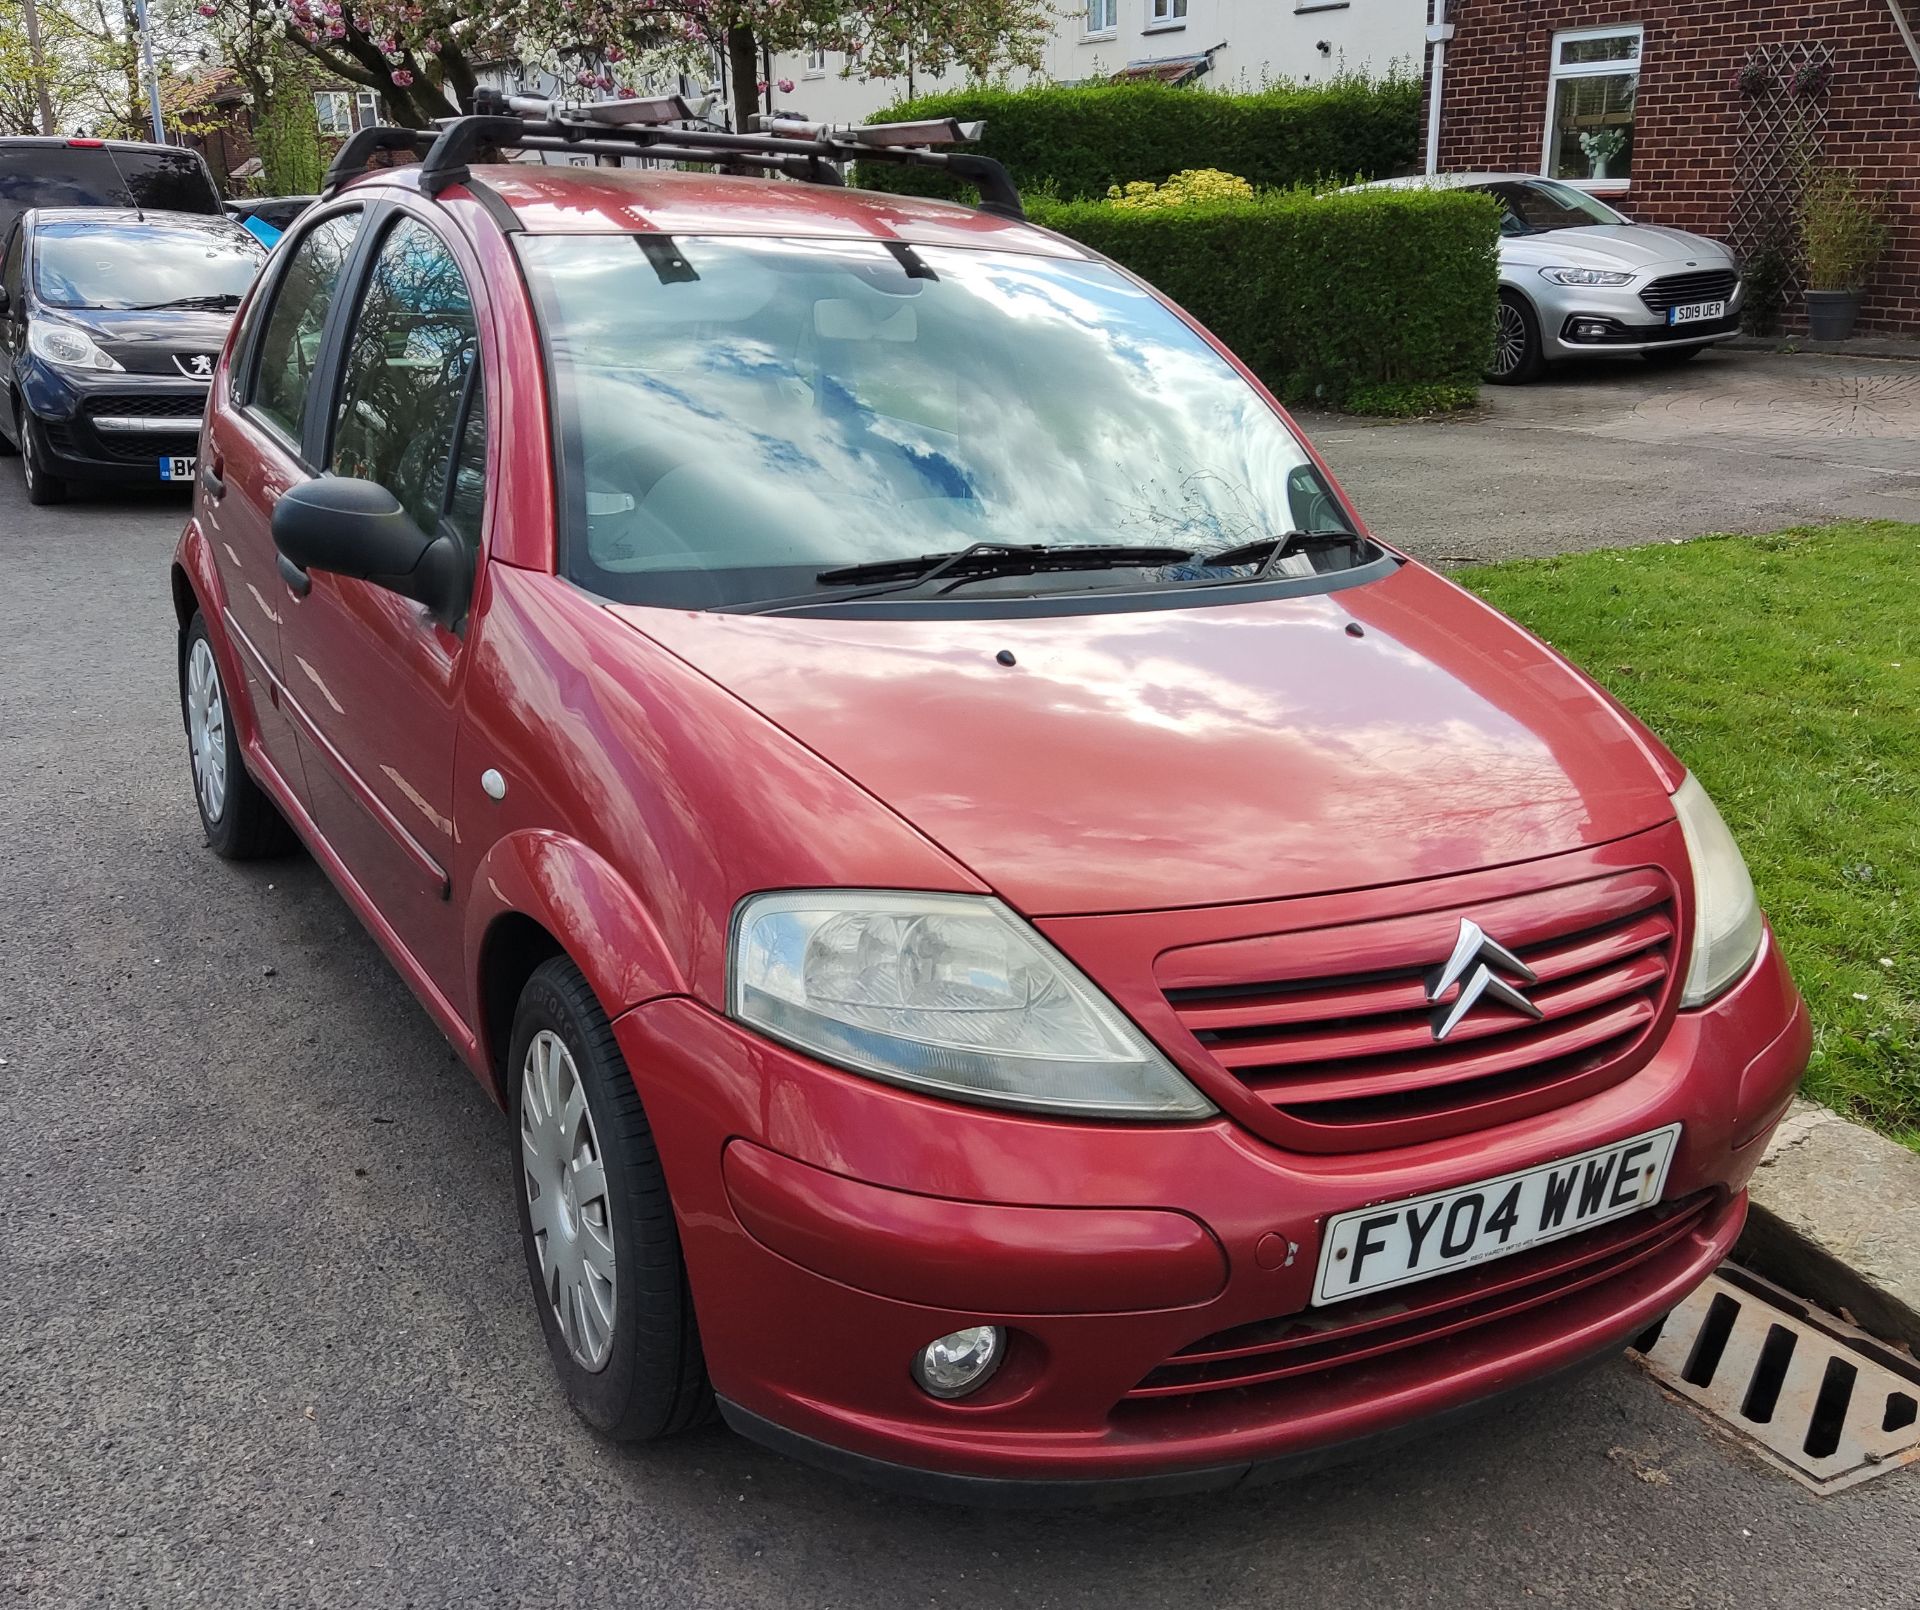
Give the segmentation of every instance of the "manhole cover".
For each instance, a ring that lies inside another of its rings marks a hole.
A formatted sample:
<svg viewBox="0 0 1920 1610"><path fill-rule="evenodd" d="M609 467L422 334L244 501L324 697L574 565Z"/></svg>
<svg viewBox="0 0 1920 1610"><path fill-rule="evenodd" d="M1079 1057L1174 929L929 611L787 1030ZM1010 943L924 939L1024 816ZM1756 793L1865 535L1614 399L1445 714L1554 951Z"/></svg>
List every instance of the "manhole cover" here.
<svg viewBox="0 0 1920 1610"><path fill-rule="evenodd" d="M1724 1422L1774 1464L1819 1493L1834 1492L1920 1459L1920 1365L1908 1357L1734 1265L1726 1265L1633 1345L1641 1361L1662 1383Z"/></svg>

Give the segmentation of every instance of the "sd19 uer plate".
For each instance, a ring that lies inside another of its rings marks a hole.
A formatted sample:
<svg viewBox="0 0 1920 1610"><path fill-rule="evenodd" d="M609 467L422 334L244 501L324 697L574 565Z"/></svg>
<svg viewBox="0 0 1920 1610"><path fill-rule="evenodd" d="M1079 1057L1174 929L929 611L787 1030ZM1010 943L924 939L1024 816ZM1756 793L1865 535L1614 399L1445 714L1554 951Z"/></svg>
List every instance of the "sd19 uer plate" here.
<svg viewBox="0 0 1920 1610"><path fill-rule="evenodd" d="M1627 1215L1659 1202L1682 1127L1674 1125L1568 1158L1460 1188L1337 1215L1328 1221L1315 1288L1315 1304L1325 1305L1386 1290L1516 1253Z"/></svg>

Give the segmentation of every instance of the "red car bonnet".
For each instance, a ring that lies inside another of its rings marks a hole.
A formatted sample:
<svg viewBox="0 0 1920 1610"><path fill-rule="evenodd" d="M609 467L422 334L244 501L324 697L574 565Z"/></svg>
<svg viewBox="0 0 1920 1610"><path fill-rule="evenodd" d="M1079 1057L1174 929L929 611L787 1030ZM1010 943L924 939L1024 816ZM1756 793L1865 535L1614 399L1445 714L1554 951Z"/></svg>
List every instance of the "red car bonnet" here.
<svg viewBox="0 0 1920 1610"><path fill-rule="evenodd" d="M1558 656L1483 605L1415 564L1384 580L1330 594L1233 606L976 620L753 617L618 606L614 612L722 684L903 815L1030 915L1154 909L1326 893L1513 863L1612 840L1673 816L1655 745Z"/></svg>

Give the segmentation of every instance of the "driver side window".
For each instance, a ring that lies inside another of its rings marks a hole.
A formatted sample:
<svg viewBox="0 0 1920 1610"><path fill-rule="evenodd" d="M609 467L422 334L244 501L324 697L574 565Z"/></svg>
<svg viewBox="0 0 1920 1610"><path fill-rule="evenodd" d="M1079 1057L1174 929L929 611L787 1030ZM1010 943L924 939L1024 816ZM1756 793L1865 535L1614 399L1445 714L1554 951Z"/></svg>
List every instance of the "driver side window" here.
<svg viewBox="0 0 1920 1610"><path fill-rule="evenodd" d="M476 322L469 290L454 258L431 230L415 219L403 216L386 234L372 267L348 340L327 465L329 472L378 482L398 499L420 530L431 535L446 520L472 551L478 547L487 431Z"/></svg>

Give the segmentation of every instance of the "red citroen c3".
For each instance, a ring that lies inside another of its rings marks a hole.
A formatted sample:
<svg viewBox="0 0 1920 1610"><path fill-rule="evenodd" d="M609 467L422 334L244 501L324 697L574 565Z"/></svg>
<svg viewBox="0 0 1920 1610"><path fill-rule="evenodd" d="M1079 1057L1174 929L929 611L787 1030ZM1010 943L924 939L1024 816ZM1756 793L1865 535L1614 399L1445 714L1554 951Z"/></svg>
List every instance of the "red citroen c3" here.
<svg viewBox="0 0 1920 1610"><path fill-rule="evenodd" d="M1213 1488L1349 1453L1620 1349L1697 1284L1735 1242L1750 1174L1806 1063L1810 1029L1735 846L1710 800L1660 741L1539 640L1370 534L1311 448L1235 357L1130 273L1023 220L995 165L936 142L961 130L688 130L681 103L586 113L514 102L422 136L363 133L271 260L220 362L172 580L195 792L211 848L241 858L304 842L519 1131L515 1191L538 1315L569 1400L606 1435L650 1439L709 1415L793 1455L939 1497L1028 1503ZM849 156L947 167L982 187L981 209L838 186ZM498 146L725 164L730 173L480 163ZM376 148L412 148L423 162L352 178Z"/></svg>

